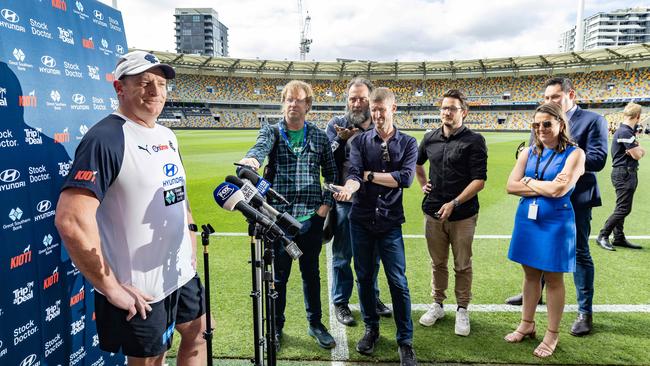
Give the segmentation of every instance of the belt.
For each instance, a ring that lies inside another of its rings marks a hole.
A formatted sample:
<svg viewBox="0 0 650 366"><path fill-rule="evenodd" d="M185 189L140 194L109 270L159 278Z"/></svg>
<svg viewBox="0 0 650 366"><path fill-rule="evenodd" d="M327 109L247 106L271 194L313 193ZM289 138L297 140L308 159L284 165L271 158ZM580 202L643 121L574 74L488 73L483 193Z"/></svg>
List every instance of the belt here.
<svg viewBox="0 0 650 366"><path fill-rule="evenodd" d="M621 166L617 167L613 167L613 169L626 170L624 171L633 172L637 172L638 168L639 167L630 167Z"/></svg>

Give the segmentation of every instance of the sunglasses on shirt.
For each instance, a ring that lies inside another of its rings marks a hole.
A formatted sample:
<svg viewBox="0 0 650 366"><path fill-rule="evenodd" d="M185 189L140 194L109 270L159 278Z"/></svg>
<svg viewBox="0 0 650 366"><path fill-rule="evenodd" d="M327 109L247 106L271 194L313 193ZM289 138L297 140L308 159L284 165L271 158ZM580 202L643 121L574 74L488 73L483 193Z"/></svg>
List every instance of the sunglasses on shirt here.
<svg viewBox="0 0 650 366"><path fill-rule="evenodd" d="M388 146L386 142L382 142L380 146L382 150L382 160L385 162L390 162L390 157L388 149Z"/></svg>

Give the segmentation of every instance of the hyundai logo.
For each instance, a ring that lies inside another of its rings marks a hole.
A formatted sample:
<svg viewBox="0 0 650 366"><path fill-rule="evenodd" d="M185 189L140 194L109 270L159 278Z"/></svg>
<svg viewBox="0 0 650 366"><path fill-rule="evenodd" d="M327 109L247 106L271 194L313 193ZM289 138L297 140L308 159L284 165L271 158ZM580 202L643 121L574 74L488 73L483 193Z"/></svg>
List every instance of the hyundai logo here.
<svg viewBox="0 0 650 366"><path fill-rule="evenodd" d="M34 365L34 362L37 361L37 355L35 354L31 354L21 361L20 366L30 366Z"/></svg>
<svg viewBox="0 0 650 366"><path fill-rule="evenodd" d="M20 19L18 15L18 14L11 10L5 8L0 11L0 13L3 17L3 18L12 23L17 23Z"/></svg>
<svg viewBox="0 0 650 366"><path fill-rule="evenodd" d="M81 104L85 103L85 96L82 94L77 93L72 96L72 98L73 102L77 104Z"/></svg>
<svg viewBox="0 0 650 366"><path fill-rule="evenodd" d="M175 164L169 163L164 166L164 174L169 177L171 177L175 176L178 172L178 168Z"/></svg>
<svg viewBox="0 0 650 366"><path fill-rule="evenodd" d="M15 181L20 177L20 173L18 170L14 169L6 169L0 173L0 180L6 183L11 183Z"/></svg>
<svg viewBox="0 0 650 366"><path fill-rule="evenodd" d="M124 50L123 46L119 45L116 45L116 51L121 54L125 53L124 52Z"/></svg>
<svg viewBox="0 0 650 366"><path fill-rule="evenodd" d="M98 10L95 10L94 13L95 18L99 20L103 20L104 18L103 14Z"/></svg>
<svg viewBox="0 0 650 366"><path fill-rule="evenodd" d="M41 57L41 61L44 66L52 68L56 66L56 62L54 58L50 56L46 55L45 55Z"/></svg>
<svg viewBox="0 0 650 366"><path fill-rule="evenodd" d="M42 200L37 204L36 208L38 212L42 213L46 212L50 210L52 206L52 203L48 200Z"/></svg>

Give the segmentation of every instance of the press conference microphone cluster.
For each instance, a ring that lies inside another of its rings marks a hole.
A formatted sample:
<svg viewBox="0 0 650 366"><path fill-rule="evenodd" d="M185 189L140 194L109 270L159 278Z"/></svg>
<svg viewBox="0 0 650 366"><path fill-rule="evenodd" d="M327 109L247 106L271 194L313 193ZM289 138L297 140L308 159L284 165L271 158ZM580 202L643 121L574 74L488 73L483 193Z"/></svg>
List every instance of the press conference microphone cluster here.
<svg viewBox="0 0 650 366"><path fill-rule="evenodd" d="M243 180L234 176L230 175L226 177L226 182L231 183L240 188L246 202L252 205L253 207L270 216L276 224L291 236L296 236L300 231L302 224L289 214L285 212L280 212L266 202L260 193L252 183L247 180Z"/></svg>
<svg viewBox="0 0 650 366"><path fill-rule="evenodd" d="M303 254L295 243L286 238L283 230L270 219L247 203L244 195L240 189L232 183L224 182L217 187L213 192L213 196L216 202L223 208L229 211L237 210L243 214L248 220L260 225L270 241L278 240L282 241L286 251L293 259L297 259Z"/></svg>
<svg viewBox="0 0 650 366"><path fill-rule="evenodd" d="M240 178L249 180L263 195L266 194L271 198L284 204L289 205L290 203L280 194L272 188L270 182L269 182L260 176L253 170L245 166L238 166L237 171L237 176Z"/></svg>

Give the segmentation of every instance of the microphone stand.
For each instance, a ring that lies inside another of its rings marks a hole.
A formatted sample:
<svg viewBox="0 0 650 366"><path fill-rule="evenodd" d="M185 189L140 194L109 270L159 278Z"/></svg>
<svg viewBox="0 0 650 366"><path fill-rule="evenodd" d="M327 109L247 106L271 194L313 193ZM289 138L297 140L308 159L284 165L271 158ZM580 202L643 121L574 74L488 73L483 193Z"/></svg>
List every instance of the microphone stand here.
<svg viewBox="0 0 650 366"><path fill-rule="evenodd" d="M251 251L251 264L252 290L250 296L252 299L253 321L253 331L254 333L253 340L255 355L254 360L250 361L256 366L264 366L264 349L265 341L263 333L264 329L264 320L262 296L261 286L262 282L262 272L263 268L262 247L261 237L259 235L259 227L254 223L249 221L248 229L248 233L250 237Z"/></svg>
<svg viewBox="0 0 650 366"><path fill-rule="evenodd" d="M202 225L202 229L201 236L203 248L204 270L205 303L206 315L206 329L204 332L203 337L206 341L207 355L207 366L213 366L212 349L212 345L213 331L211 318L210 301L210 289L209 266L209 251L208 253L209 238L210 234L214 233L215 231L211 225L207 224L208 225Z"/></svg>

